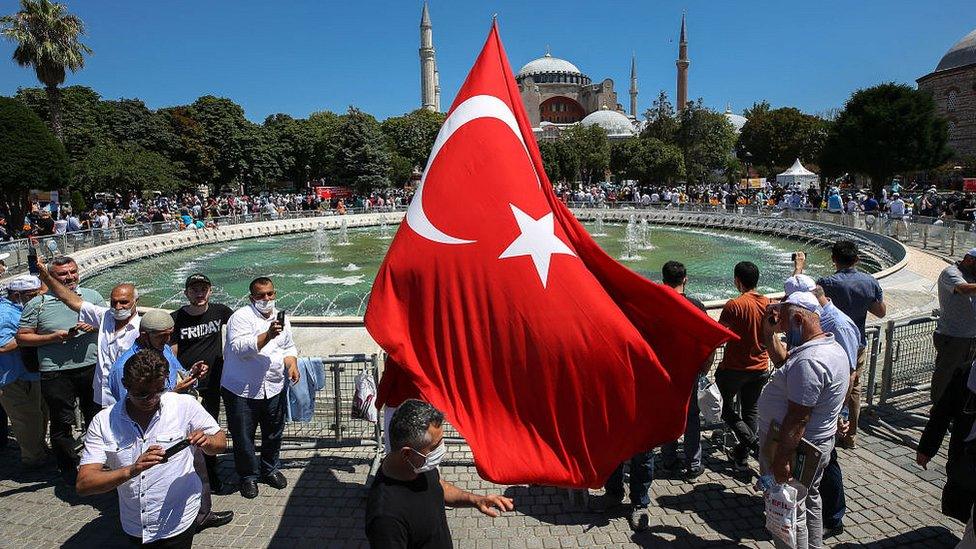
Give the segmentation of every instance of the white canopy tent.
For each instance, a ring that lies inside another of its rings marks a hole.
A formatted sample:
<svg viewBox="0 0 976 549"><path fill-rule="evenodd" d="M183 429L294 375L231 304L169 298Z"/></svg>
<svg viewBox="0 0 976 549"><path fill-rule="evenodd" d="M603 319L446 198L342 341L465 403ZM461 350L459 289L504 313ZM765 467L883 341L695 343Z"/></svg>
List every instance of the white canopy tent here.
<svg viewBox="0 0 976 549"><path fill-rule="evenodd" d="M819 179L818 175L806 169L797 157L795 162L789 169L777 175L776 180L779 185L788 187L797 186L804 189L817 185Z"/></svg>

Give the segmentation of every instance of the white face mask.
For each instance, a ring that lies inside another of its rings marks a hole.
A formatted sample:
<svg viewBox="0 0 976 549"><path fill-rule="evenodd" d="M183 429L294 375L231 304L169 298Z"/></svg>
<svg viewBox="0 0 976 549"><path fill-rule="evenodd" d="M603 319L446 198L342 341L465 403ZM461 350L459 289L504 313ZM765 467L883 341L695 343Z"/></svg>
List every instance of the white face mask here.
<svg viewBox="0 0 976 549"><path fill-rule="evenodd" d="M130 318L132 314L132 309L117 309L113 308L112 311L113 318L118 321L124 321Z"/></svg>
<svg viewBox="0 0 976 549"><path fill-rule="evenodd" d="M273 311L274 309L275 300L258 300L253 302L256 309L263 314L267 314Z"/></svg>
<svg viewBox="0 0 976 549"><path fill-rule="evenodd" d="M426 455L422 454L416 450L410 449L415 453L425 458L424 464L413 469L415 473L420 474L436 469L446 453L446 447L443 439L440 444L432 450Z"/></svg>

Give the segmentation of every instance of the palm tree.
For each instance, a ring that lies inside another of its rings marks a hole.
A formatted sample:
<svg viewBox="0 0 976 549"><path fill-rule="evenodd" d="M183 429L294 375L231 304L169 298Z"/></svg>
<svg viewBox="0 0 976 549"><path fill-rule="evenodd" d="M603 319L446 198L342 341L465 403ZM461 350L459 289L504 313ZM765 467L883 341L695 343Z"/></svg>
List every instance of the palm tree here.
<svg viewBox="0 0 976 549"><path fill-rule="evenodd" d="M49 102L51 130L63 142L63 136L60 115L60 85L64 82L67 70L74 72L84 67L85 54L91 54L92 50L80 42L79 38L85 34L84 25L80 18L67 12L65 5L47 0L21 0L21 9L13 15L0 17L0 33L18 45L13 53L13 59L22 67L33 66L39 81L45 86Z"/></svg>

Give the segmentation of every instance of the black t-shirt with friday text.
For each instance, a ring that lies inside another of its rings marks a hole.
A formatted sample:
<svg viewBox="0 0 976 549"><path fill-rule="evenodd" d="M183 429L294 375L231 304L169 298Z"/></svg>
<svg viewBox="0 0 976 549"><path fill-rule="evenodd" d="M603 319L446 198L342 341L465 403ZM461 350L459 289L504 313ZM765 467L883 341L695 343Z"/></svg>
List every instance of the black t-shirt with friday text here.
<svg viewBox="0 0 976 549"><path fill-rule="evenodd" d="M210 303L206 312L196 316L191 315L181 308L171 313L174 323L174 329L171 343L177 345L177 357L183 367L189 369L195 362L203 360L209 367L209 373L199 381L199 389L218 389L223 365L221 331L234 311L225 305L217 303Z"/></svg>
<svg viewBox="0 0 976 549"><path fill-rule="evenodd" d="M368 494L366 512L366 534L372 549L408 548L413 549L449 549L453 547L445 510L444 494L437 469L420 474L412 481L400 481L386 476L381 469L376 476Z"/></svg>

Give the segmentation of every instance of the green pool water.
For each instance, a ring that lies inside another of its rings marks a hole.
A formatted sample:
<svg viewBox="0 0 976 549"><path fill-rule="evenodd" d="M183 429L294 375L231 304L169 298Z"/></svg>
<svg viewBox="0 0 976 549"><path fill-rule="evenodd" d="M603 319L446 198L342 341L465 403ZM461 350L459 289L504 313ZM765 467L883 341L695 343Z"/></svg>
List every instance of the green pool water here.
<svg viewBox="0 0 976 549"><path fill-rule="evenodd" d="M297 315L363 315L372 282L391 240L378 228L348 230L349 246L338 245L335 231L324 232L329 241L328 261L316 261L317 246L315 233L256 238L189 248L123 264L85 279L83 285L97 290L106 296L117 282L133 282L140 289L142 306L175 308L184 303L183 282L190 273L203 272L215 283L214 299L232 306L245 303L249 281L258 276L271 276L278 290L278 306ZM790 254L799 244L786 239L709 229L677 228L650 225L648 232L652 249L635 251L639 259L620 261L647 278L660 282L660 269L666 261L673 259L683 262L689 271L689 292L703 300L724 299L737 295L732 283L733 265L742 260L752 261L761 268L760 290L767 293L782 291L782 280L791 274ZM613 257L620 258L626 251L625 225L607 223L596 240ZM814 276L831 272L828 250L807 248L809 272ZM586 224L592 232L595 226Z"/></svg>

